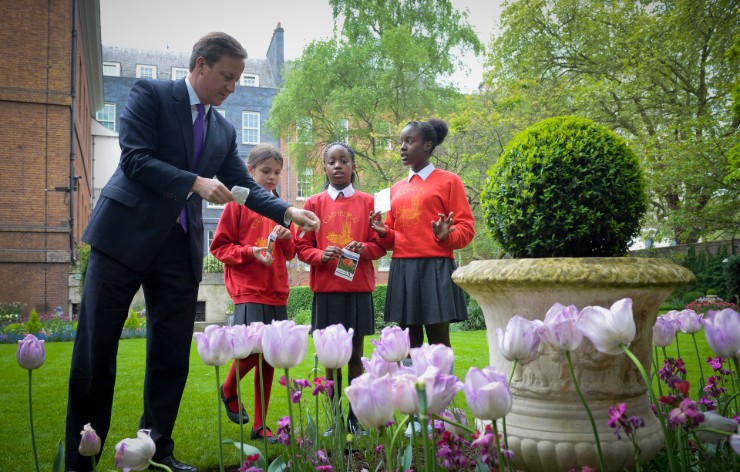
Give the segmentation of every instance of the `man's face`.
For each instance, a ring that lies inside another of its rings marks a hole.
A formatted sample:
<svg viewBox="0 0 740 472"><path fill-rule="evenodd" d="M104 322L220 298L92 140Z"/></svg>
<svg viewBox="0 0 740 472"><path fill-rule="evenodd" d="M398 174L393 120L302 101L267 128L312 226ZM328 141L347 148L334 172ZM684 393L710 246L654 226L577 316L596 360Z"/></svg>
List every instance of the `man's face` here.
<svg viewBox="0 0 740 472"><path fill-rule="evenodd" d="M212 67L208 65L203 57L198 57L194 70L190 74L191 83L202 104L217 106L221 105L230 94L234 92L237 82L240 78L245 66L245 60L241 58L227 55L223 55Z"/></svg>

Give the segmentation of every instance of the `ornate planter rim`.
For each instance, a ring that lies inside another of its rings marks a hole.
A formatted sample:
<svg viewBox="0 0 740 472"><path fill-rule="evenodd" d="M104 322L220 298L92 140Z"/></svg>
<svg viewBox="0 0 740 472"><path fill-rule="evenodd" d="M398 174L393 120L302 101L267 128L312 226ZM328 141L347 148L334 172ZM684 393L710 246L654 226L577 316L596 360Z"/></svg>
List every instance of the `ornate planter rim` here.
<svg viewBox="0 0 740 472"><path fill-rule="evenodd" d="M502 259L475 261L456 270L452 276L454 282L465 289L470 289L483 285L489 288L503 288L513 286L520 286L525 283L542 288L582 284L589 287L680 287L695 282L695 277L689 270L667 259L659 258L615 257L611 258L558 258Z"/></svg>

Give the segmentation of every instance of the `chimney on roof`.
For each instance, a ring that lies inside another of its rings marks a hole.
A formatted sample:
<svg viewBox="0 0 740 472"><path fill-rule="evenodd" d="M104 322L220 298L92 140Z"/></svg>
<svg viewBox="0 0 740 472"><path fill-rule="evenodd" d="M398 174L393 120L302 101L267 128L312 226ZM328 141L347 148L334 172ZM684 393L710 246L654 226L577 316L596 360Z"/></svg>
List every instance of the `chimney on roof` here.
<svg viewBox="0 0 740 472"><path fill-rule="evenodd" d="M267 58L273 73L276 85L279 88L282 84L282 72L284 61L284 30L279 21L273 33L273 36L267 52Z"/></svg>

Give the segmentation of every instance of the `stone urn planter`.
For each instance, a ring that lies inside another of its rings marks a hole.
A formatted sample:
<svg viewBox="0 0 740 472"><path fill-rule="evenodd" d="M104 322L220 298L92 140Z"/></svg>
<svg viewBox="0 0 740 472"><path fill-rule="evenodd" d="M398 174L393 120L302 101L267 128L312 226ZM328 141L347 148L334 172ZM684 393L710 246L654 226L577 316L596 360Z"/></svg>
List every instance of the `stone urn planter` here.
<svg viewBox="0 0 740 472"><path fill-rule="evenodd" d="M652 330L661 302L676 289L695 281L690 271L666 259L617 257L613 258L572 258L508 259L477 261L456 270L451 278L480 304L485 317L491 365L509 373L512 365L498 351L496 328L505 329L510 318L517 314L529 319L542 319L553 304L608 307L617 300L627 297L632 298L637 334L630 348L649 372L651 366ZM541 345L539 358L529 364L517 366L511 385L514 400L512 410L506 417L509 447L513 450L515 468L527 471L566 471L586 465L596 468L598 459L590 423L572 383L564 354ZM608 408L622 402L627 403L627 414L643 416L646 424L637 433L643 463L658 454L663 444L661 428L651 409L646 387L638 371L625 355L613 356L597 352L585 338L580 348L572 353L576 375L597 424L606 466L611 472L634 468L634 448L628 439L618 440L608 425Z"/></svg>

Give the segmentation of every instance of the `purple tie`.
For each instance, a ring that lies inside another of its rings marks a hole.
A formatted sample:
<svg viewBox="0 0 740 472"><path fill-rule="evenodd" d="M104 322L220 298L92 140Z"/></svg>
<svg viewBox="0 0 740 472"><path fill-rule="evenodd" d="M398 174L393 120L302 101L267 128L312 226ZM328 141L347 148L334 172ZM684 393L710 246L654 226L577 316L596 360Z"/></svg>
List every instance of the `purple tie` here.
<svg viewBox="0 0 740 472"><path fill-rule="evenodd" d="M204 141L204 125L205 109L204 105L199 103L196 106L198 113L193 124L194 147L192 167L192 171L197 171L197 170ZM187 203L182 209L180 215L180 223L184 231L187 233Z"/></svg>

